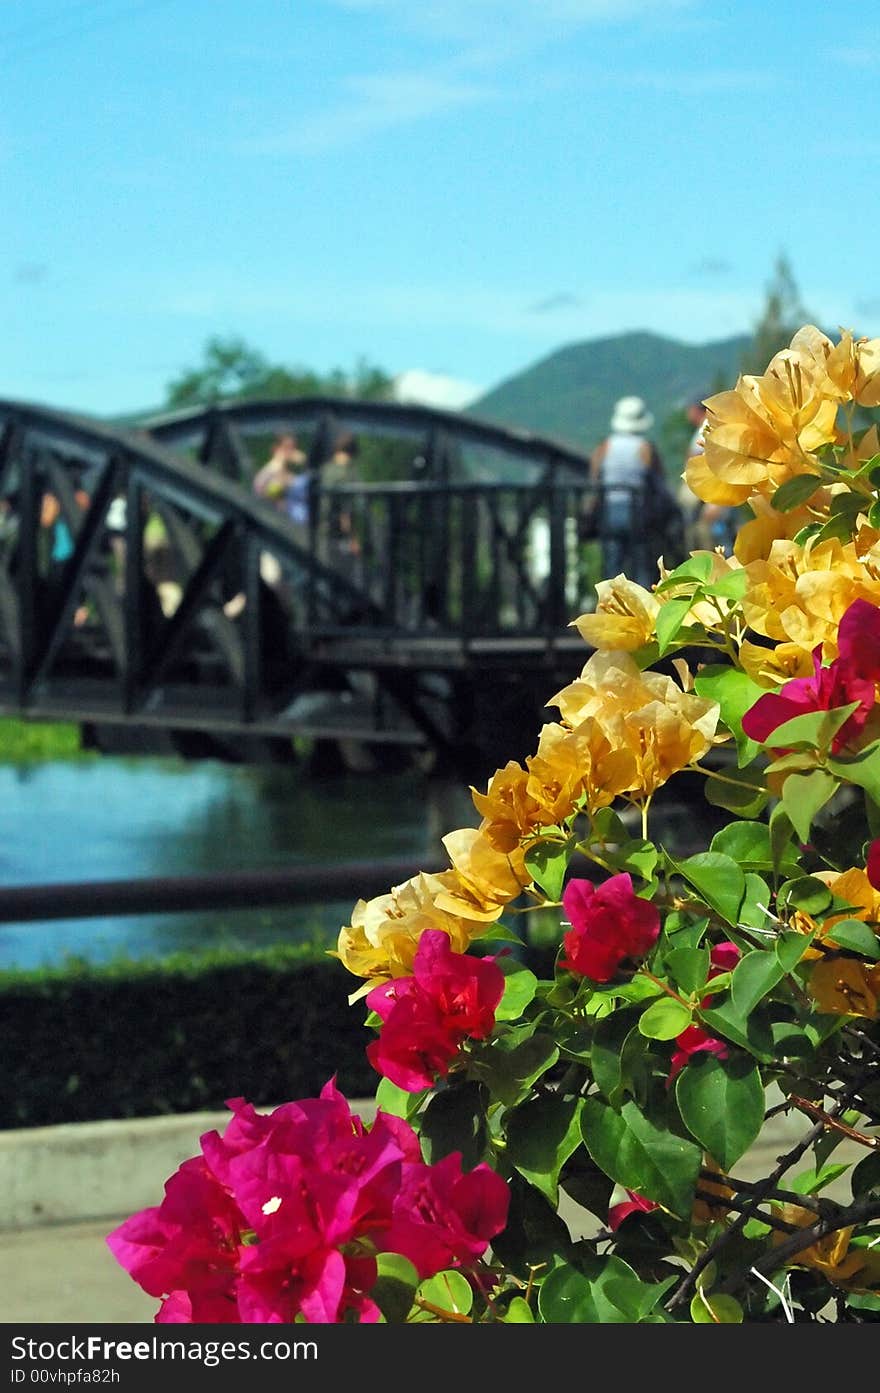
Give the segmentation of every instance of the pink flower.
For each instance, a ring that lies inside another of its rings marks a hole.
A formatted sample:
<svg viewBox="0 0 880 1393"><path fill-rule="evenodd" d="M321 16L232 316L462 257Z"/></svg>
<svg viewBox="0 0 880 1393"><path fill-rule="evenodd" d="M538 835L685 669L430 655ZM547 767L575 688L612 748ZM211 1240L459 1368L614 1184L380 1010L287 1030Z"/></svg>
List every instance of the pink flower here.
<svg viewBox="0 0 880 1393"><path fill-rule="evenodd" d="M465 1038L484 1039L494 1027L496 1010L504 991L505 977L492 959L453 952L448 935L441 930L425 930L421 935L413 964L413 977L395 979L372 989L366 999L367 1006L378 1014L384 1023L378 1039L367 1046L367 1056L375 1069L403 1089L413 1091L431 1087L438 1076L445 1077Z"/></svg>
<svg viewBox="0 0 880 1393"><path fill-rule="evenodd" d="M838 656L827 668L821 665L822 647L818 644L813 651L814 673L812 677L793 679L783 685L778 693L769 693L761 697L742 717L743 732L751 738L763 742L781 725L796 716L815 711L830 710L858 702L857 708L833 737L831 749L834 755L855 740L863 729L876 700L876 685L880 677L880 609L864 600L856 600L848 608L841 619L838 630Z"/></svg>
<svg viewBox="0 0 880 1393"><path fill-rule="evenodd" d="M402 1254L411 1260L422 1278L451 1267L468 1266L483 1255L489 1243L506 1225L509 1205L509 1191L506 1183L495 1170L483 1163L467 1173L462 1173L460 1153L454 1152L432 1166L418 1163L403 1165L399 1192L395 1199L391 1224L386 1234L376 1238L377 1245L386 1251Z"/></svg>
<svg viewBox="0 0 880 1393"><path fill-rule="evenodd" d="M648 1199L629 1189L625 1189L630 1200L620 1202L609 1207L607 1223L610 1230L615 1233L622 1222L633 1213L639 1212L644 1213L652 1212L660 1207L657 1203Z"/></svg>
<svg viewBox="0 0 880 1393"><path fill-rule="evenodd" d="M880 838L871 841L868 850L866 864L866 872L868 880L874 889L880 890Z"/></svg>
<svg viewBox="0 0 880 1393"><path fill-rule="evenodd" d="M740 949L732 941L726 940L712 947L710 953L710 966L708 975L710 979L725 971L732 971L736 966L741 956Z"/></svg>
<svg viewBox="0 0 880 1393"><path fill-rule="evenodd" d="M563 937L565 956L559 961L562 967L598 982L607 982L615 976L624 960L643 957L656 942L660 931L659 913L653 903L634 894L630 874L622 873L610 878L598 886L585 879L570 879L563 893L563 907L572 927Z"/></svg>
<svg viewBox="0 0 880 1393"><path fill-rule="evenodd" d="M148 1293L162 1299L157 1323L312 1323L376 1323L382 1316L371 1294L377 1276L376 1251L401 1252L411 1257L424 1277L450 1266L472 1267L507 1221L508 1189L501 1177L485 1165L463 1174L459 1152L432 1166L423 1162L418 1137L406 1122L379 1112L371 1126L354 1114L331 1078L318 1097L288 1103L263 1116L241 1098L230 1101L233 1115L223 1136L215 1131L201 1137L202 1155L187 1160L167 1182L163 1203L130 1217L106 1238L116 1259Z"/></svg>
<svg viewBox="0 0 880 1393"><path fill-rule="evenodd" d="M666 1086L669 1087L683 1067L687 1065L694 1054L704 1052L713 1054L720 1059L728 1058L728 1047L721 1041L711 1036L699 1025L690 1025L674 1040L678 1048L673 1054L670 1071L667 1077Z"/></svg>

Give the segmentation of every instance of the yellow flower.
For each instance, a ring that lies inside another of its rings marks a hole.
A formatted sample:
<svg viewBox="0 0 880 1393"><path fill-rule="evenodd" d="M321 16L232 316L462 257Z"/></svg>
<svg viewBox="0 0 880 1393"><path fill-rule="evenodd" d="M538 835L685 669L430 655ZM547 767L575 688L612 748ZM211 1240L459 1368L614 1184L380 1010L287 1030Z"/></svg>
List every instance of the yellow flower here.
<svg viewBox="0 0 880 1393"><path fill-rule="evenodd" d="M437 903L442 895L460 891L462 910L468 907L467 894L454 870L437 874L421 873L388 892L369 901L359 900L352 913L351 924L341 928L335 954L354 975L367 978L373 983L411 974L414 957L421 935L426 928L442 929L448 934L454 951L464 952L473 938L482 932L486 916L475 913L468 916L442 909Z"/></svg>
<svg viewBox="0 0 880 1393"><path fill-rule="evenodd" d="M813 968L807 983L808 992L823 1012L838 1015L848 1015L873 1019L877 1017L880 992L880 964L870 967L858 959L833 956L820 959Z"/></svg>
<svg viewBox="0 0 880 1393"><path fill-rule="evenodd" d="M854 394L856 402L863 407L870 408L880 405L880 337L871 340L861 339L857 345L857 367Z"/></svg>
<svg viewBox="0 0 880 1393"><path fill-rule="evenodd" d="M739 649L739 662L749 677L760 686L774 688L796 677L812 677L814 670L811 654L799 645L787 642L781 642L767 648L744 639Z"/></svg>
<svg viewBox="0 0 880 1393"><path fill-rule="evenodd" d="M704 452L689 457L682 475L689 489L702 501L719 505L735 507L750 501L754 486L750 483L734 484L711 469Z"/></svg>
<svg viewBox="0 0 880 1393"><path fill-rule="evenodd" d="M831 870L814 872L814 877L824 882L835 896L846 902L852 908L823 920L823 932L827 932L832 926L844 919L858 919L873 925L880 924L880 893L872 885L864 868L853 867L841 872Z"/></svg>
<svg viewBox="0 0 880 1393"><path fill-rule="evenodd" d="M529 773L515 761L509 761L503 769L496 770L489 783L485 794L481 794L471 785L472 799L477 810L482 816L481 829L496 850L507 854L520 845L521 840L541 824L553 823L558 819L547 815L546 810L529 794Z"/></svg>
<svg viewBox="0 0 880 1393"><path fill-rule="evenodd" d="M457 877L457 884L443 890L437 898L436 904L454 914L489 920L498 918L506 904L518 897L532 879L524 867L524 849L517 847L508 852L497 851L482 829L464 828L449 833L441 839Z"/></svg>
<svg viewBox="0 0 880 1393"><path fill-rule="evenodd" d="M566 724L576 733L592 737L594 724L598 724L614 750L630 755L636 770L625 791L637 800L650 795L673 774L700 758L714 742L719 712L718 704L684 690L668 675L650 671L641 672L630 655L622 652L596 652L585 665L579 678L547 702L558 707Z"/></svg>
<svg viewBox="0 0 880 1393"><path fill-rule="evenodd" d="M788 1261L788 1266L812 1268L822 1273L835 1285L849 1285L869 1264L870 1259L865 1249L849 1249L854 1228L845 1226L819 1239L815 1244L796 1253ZM816 1214L797 1205L786 1204L774 1207L781 1219L790 1224L806 1229L816 1222ZM775 1247L787 1240L788 1234L774 1229L772 1241Z"/></svg>
<svg viewBox="0 0 880 1393"><path fill-rule="evenodd" d="M774 541L781 539L790 540L808 523L823 519L827 515L833 493L831 489L820 488L809 503L782 513L773 508L769 499L755 493L749 500L749 506L754 516L740 526L734 544L734 554L742 566L748 566L752 561L768 559Z"/></svg>
<svg viewBox="0 0 880 1393"><path fill-rule="evenodd" d="M822 395L843 404L853 399L857 375L857 354L851 330L842 331L841 340L836 345L814 325L806 325L797 331L791 341L791 349L805 356L810 362L811 373Z"/></svg>
<svg viewBox="0 0 880 1393"><path fill-rule="evenodd" d="M633 651L643 646L654 635L654 624L660 605L651 592L620 574L612 579L602 580L596 584L598 599L595 612L582 615L572 622L586 642L598 649Z"/></svg>
<svg viewBox="0 0 880 1393"><path fill-rule="evenodd" d="M667 678L667 688L662 696L627 714L623 723L628 748L636 762L637 780L630 793L638 799L650 796L675 773L697 761L711 747L719 713L719 705L681 691L671 679Z"/></svg>
<svg viewBox="0 0 880 1393"><path fill-rule="evenodd" d="M685 474L692 489L707 501L746 502L752 493L770 495L787 479L803 473L820 473L814 452L839 439L837 415L840 392L829 376L826 359L816 357L809 344L787 348L774 356L763 375L741 375L734 389L708 397L703 466L689 466ZM728 497L709 498L714 486L709 476L734 492Z"/></svg>
<svg viewBox="0 0 880 1393"><path fill-rule="evenodd" d="M636 774L636 765L631 753L612 740L598 720L587 720L574 731L559 723L547 723L542 729L537 754L527 760L530 793L547 811L546 821L559 822L569 817L582 797L591 816L599 809L610 805L618 795L632 787Z"/></svg>

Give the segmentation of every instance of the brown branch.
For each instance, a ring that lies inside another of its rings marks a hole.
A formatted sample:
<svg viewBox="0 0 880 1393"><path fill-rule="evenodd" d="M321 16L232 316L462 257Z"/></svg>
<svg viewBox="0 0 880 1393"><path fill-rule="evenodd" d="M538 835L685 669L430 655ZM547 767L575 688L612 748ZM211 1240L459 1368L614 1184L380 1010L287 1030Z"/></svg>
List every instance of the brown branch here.
<svg viewBox="0 0 880 1393"><path fill-rule="evenodd" d="M868 1135L845 1124L827 1113L818 1105L795 1094L789 1094L789 1101L800 1110L822 1123L823 1127L835 1130L856 1142L871 1149L880 1149L880 1137Z"/></svg>
<svg viewBox="0 0 880 1393"><path fill-rule="evenodd" d="M749 1202L732 1197L722 1199L715 1193L703 1190L698 1187L695 1191L695 1197L707 1203L713 1208L726 1209L742 1214ZM790 1234L801 1230L796 1226L775 1216L756 1215L759 1221L781 1232Z"/></svg>
<svg viewBox="0 0 880 1393"><path fill-rule="evenodd" d="M839 1206L836 1215L826 1215L807 1228L800 1228L797 1233L782 1241L745 1269L727 1279L723 1284L721 1290L729 1294L735 1291L747 1278L752 1269L760 1273L775 1270L800 1252L811 1247L826 1236L839 1230L880 1217L880 1200L864 1198L846 1207Z"/></svg>
<svg viewBox="0 0 880 1393"><path fill-rule="evenodd" d="M741 1233L749 1218L756 1218L764 1222L758 1211L762 1199L776 1187L776 1183L792 1165L796 1163L823 1132L823 1124L815 1123L805 1137L780 1159L772 1173L765 1181L760 1183L753 1198L745 1204L737 1219L717 1237L714 1241L700 1256L666 1303L666 1309L671 1311L687 1299L695 1289L699 1277L703 1271L715 1258L718 1252L733 1238Z"/></svg>

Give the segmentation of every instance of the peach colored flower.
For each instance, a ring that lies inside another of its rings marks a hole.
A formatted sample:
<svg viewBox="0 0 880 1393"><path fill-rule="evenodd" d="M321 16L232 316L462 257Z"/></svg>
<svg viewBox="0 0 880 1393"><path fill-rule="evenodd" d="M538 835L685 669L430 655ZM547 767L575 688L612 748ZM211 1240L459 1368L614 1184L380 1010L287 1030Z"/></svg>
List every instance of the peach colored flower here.
<svg viewBox="0 0 880 1393"><path fill-rule="evenodd" d="M598 599L595 612L584 614L572 622L586 642L597 649L633 651L647 643L654 634L654 623L661 604L653 593L620 574L613 578L599 581L596 585Z"/></svg>

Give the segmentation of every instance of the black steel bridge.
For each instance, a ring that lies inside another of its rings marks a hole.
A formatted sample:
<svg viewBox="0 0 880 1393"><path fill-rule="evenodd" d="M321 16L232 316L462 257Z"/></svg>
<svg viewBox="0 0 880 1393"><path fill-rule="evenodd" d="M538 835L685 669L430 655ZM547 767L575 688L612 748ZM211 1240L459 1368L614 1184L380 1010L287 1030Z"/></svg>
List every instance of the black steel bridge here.
<svg viewBox="0 0 880 1393"><path fill-rule="evenodd" d="M433 759L505 760L533 750L545 698L580 671L586 648L569 621L585 607L603 565L595 543L583 540L583 519L591 495L586 456L555 441L450 412L396 404L322 398L243 402L162 416L125 429L33 404L0 400L0 712L41 720L71 720L94 732L139 731L171 738L178 750L258 760L290 752L293 736L357 747L424 752ZM252 491L253 474L281 432L295 432L308 457L308 521L294 522ZM358 481L325 487L319 467L342 429L354 432L361 445ZM334 521L345 509L358 549L342 558L334 546ZM631 545L657 557L663 541L636 525Z"/></svg>

